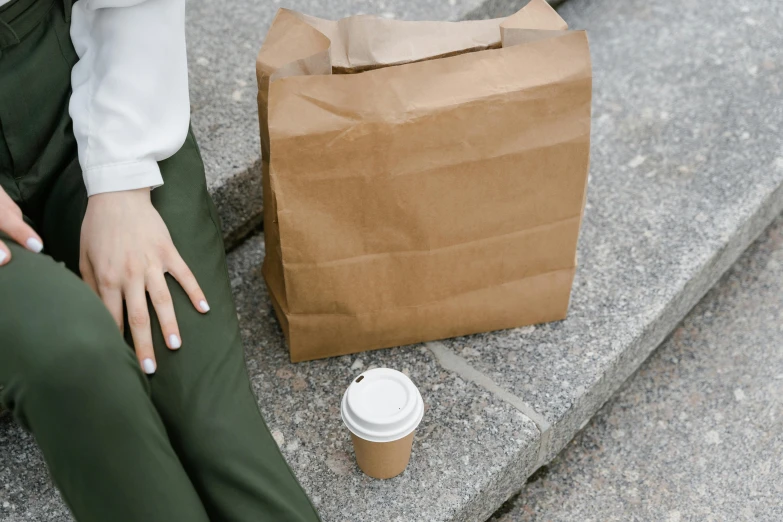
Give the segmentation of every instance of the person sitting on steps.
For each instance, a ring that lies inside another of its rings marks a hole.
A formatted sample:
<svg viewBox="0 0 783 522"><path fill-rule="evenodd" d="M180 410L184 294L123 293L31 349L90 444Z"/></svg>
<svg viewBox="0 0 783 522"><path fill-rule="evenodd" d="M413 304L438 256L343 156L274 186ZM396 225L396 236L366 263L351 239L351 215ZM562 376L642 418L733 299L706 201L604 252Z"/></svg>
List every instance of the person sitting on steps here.
<svg viewBox="0 0 783 522"><path fill-rule="evenodd" d="M206 187L204 164L190 127L183 0L50 0L0 0L0 105L0 404L36 437L54 482L78 522L319 521L318 515L283 458L260 413L248 379L217 213Z"/></svg>

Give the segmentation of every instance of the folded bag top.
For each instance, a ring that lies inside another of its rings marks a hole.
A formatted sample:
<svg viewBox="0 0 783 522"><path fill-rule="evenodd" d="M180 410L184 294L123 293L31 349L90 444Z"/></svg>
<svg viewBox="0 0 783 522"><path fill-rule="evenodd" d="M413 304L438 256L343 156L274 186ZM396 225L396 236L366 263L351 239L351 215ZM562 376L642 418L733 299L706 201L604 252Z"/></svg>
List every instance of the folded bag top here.
<svg viewBox="0 0 783 522"><path fill-rule="evenodd" d="M462 22L406 22L361 15L332 22L280 9L257 58L263 175L266 252L263 273L294 362L560 319L566 315L575 265L576 246L586 192L590 128L591 66L585 32L571 31L545 0L533 0L516 14L504 19Z"/></svg>

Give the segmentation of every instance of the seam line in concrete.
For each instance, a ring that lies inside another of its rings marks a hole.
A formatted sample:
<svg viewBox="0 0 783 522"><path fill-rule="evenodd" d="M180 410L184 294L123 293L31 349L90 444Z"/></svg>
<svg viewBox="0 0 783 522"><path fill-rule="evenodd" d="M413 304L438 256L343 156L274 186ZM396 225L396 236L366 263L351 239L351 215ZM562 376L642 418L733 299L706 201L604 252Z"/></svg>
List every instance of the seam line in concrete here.
<svg viewBox="0 0 783 522"><path fill-rule="evenodd" d="M518 410L526 416L535 424L541 435L539 444L539 448L536 460L536 468L544 464L549 445L551 426L548 420L539 413L530 405L522 399L495 383L490 377L471 366L465 359L454 352L441 342L434 341L423 343L436 358L439 364L445 369L453 372L462 378L483 388Z"/></svg>

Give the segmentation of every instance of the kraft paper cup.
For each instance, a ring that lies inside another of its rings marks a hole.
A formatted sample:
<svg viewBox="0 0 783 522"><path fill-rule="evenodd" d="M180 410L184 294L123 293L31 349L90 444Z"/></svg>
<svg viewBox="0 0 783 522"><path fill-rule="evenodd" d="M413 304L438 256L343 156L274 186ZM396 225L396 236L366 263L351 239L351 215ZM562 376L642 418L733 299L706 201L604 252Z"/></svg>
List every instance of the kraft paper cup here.
<svg viewBox="0 0 783 522"><path fill-rule="evenodd" d="M407 376L396 370L385 368L377 368L365 372L354 379L344 394L341 405L341 416L346 426L351 432L357 463L363 472L372 477L381 479L390 478L398 475L404 471L410 459L414 433L423 416L424 406L422 398L417 388Z"/></svg>

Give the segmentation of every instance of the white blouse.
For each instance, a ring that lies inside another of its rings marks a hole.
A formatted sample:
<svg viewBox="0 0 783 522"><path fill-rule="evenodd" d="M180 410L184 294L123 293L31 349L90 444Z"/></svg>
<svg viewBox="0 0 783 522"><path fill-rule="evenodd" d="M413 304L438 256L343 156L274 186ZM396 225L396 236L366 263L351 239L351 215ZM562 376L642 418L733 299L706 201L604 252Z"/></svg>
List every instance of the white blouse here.
<svg viewBox="0 0 783 522"><path fill-rule="evenodd" d="M69 109L78 146L78 154L88 195L108 192L160 186L163 182L157 162L172 156L184 143L188 129L190 112L185 34L185 0L79 0L73 4L71 35L74 47L80 59L73 68L71 78L73 91Z"/></svg>
<svg viewBox="0 0 783 522"><path fill-rule="evenodd" d="M188 131L190 114L185 36L185 0L79 0L73 4L70 35L79 58L71 73L72 93L69 108L78 147L78 154L88 195L163 185L163 181L157 162L172 156L184 143ZM10 0L0 0L1 6Z"/></svg>

